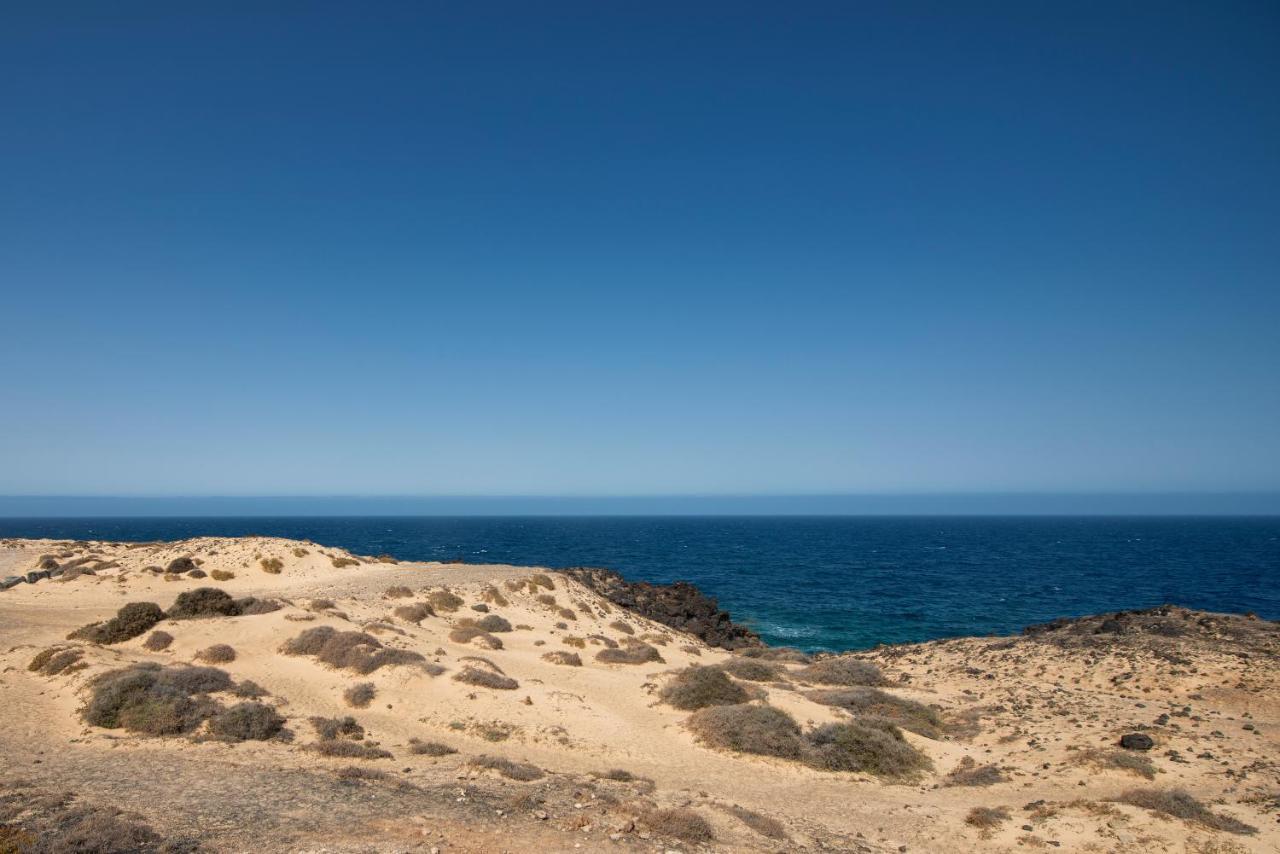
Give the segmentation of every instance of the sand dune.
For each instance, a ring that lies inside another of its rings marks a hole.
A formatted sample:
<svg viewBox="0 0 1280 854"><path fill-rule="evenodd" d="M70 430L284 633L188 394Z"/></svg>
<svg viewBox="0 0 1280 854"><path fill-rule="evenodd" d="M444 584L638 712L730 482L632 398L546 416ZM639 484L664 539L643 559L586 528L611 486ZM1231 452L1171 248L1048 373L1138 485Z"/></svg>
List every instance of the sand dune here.
<svg viewBox="0 0 1280 854"><path fill-rule="evenodd" d="M0 540L0 578L50 571L0 593L0 753L7 798L0 842L59 838L72 809L40 798L69 790L108 829L136 820L155 829L135 850L194 840L205 850L450 851L696 850L993 851L1045 848L1088 851L1275 851L1280 843L1280 687L1278 626L1266 621L1169 609L1144 615L1063 624L1017 638L972 638L899 647L815 662L759 650L728 651L618 606L565 574L525 567L394 563L305 542L253 537L144 544ZM109 727L85 714L115 672L170 673L188 665L215 666L232 685L183 697L152 687L165 700ZM767 707L790 714L796 732L733 731L734 713ZM113 617L127 603L156 603L140 634L128 620L67 636ZM685 709L710 697L740 700L732 714ZM179 610L206 606L228 612L174 619ZM722 670L689 680L694 664ZM227 596L183 597L209 587ZM111 819L114 808L138 817Z"/></svg>

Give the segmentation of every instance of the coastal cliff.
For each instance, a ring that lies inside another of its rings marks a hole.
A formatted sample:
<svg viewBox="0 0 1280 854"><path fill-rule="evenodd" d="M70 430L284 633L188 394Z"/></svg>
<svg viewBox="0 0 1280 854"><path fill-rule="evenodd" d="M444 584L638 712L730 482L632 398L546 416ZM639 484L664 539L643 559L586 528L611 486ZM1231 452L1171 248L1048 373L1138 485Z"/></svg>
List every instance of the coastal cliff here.
<svg viewBox="0 0 1280 854"><path fill-rule="evenodd" d="M894 851L1025 850L1227 852L1276 850L1280 786L1280 625L1250 617L1164 608L1055 621L1013 637L960 638L821 657L764 645L694 586L633 583L608 570L405 563L305 542L246 536L160 543L0 540L0 577L22 578L0 594L0 849L110 851L502 851L519 850Z"/></svg>

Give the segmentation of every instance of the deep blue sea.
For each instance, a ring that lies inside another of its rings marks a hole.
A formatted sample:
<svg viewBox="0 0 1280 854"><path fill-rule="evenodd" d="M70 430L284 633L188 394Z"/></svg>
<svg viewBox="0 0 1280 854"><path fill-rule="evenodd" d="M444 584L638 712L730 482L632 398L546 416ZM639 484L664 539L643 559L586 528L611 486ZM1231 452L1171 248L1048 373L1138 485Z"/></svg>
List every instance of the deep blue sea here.
<svg viewBox="0 0 1280 854"><path fill-rule="evenodd" d="M364 554L388 553L407 560L455 559L550 566L601 566L618 570L628 578L662 582L685 580L695 583L771 643L814 649L848 649L969 634L1014 633L1028 624L1058 617L1171 603L1209 610L1253 613L1280 620L1280 518L1164 517L1001 517L410 517L276 518L0 519L0 536L141 540L256 534L307 539Z"/></svg>

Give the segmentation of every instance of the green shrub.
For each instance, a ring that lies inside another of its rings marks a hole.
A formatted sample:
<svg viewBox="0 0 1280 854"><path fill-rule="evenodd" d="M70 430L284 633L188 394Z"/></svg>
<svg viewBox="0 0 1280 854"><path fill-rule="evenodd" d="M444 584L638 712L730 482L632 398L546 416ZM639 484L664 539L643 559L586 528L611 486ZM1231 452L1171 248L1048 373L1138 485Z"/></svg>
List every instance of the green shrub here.
<svg viewBox="0 0 1280 854"><path fill-rule="evenodd" d="M693 665L677 672L660 692L661 699L679 710L695 710L713 706L725 706L745 703L749 698L746 691L717 667Z"/></svg>

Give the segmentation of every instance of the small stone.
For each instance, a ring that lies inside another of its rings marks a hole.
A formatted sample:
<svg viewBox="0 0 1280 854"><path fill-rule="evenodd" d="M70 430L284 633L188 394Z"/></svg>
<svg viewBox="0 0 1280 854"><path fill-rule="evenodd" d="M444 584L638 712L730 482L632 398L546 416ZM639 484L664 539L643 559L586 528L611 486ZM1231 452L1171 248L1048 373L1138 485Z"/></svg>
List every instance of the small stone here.
<svg viewBox="0 0 1280 854"><path fill-rule="evenodd" d="M1130 733L1122 736L1119 743L1122 748L1130 750L1139 750L1141 751L1150 750L1154 745L1153 739L1144 733Z"/></svg>

